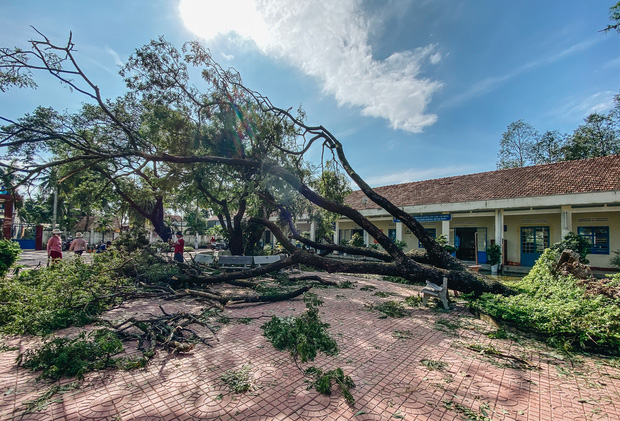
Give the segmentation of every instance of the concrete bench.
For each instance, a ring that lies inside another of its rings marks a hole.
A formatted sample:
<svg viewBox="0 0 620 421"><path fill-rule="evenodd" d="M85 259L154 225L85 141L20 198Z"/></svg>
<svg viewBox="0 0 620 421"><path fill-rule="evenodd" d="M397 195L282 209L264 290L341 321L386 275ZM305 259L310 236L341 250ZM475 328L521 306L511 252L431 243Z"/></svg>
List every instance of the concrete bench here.
<svg viewBox="0 0 620 421"><path fill-rule="evenodd" d="M262 265L266 265L270 264L275 263L281 260L281 256L279 255L269 255L267 256L254 256L253 259L254 264L258 266L259 267Z"/></svg>
<svg viewBox="0 0 620 421"><path fill-rule="evenodd" d="M426 306L428 302L428 297L435 297L440 299L445 309L449 311L449 306L447 298L448 289L447 284L448 282L447 277L443 277L443 282L442 286L437 285L429 281L426 281L427 286L420 291L423 293L423 304Z"/></svg>
<svg viewBox="0 0 620 421"><path fill-rule="evenodd" d="M208 265L213 263L214 262L214 258L212 254L196 254L194 257L194 261L197 263L204 264Z"/></svg>
<svg viewBox="0 0 620 421"><path fill-rule="evenodd" d="M253 262L253 256L219 256L218 259L221 269L242 270L249 269Z"/></svg>

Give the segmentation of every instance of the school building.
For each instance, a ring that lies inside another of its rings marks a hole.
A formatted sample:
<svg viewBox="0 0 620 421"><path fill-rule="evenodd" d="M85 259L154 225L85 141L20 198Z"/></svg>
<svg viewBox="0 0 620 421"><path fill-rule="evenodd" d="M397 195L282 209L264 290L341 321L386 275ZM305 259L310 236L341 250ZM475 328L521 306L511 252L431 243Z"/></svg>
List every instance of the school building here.
<svg viewBox="0 0 620 421"><path fill-rule="evenodd" d="M620 249L620 155L487 172L379 187L374 190L417 219L434 238L442 234L457 248L456 256L465 261L486 263L486 246L493 243L502 245L504 266L532 266L545 248L561 239L571 231L583 236L591 242L592 250L588 258L592 267L607 268L614 251ZM417 238L401 223L371 201L360 191L355 191L345 200L348 205L358 210L390 237L407 243L406 250L422 248ZM349 219L342 218L335 225L335 242L350 239L353 234L360 233L368 244L375 240Z"/></svg>

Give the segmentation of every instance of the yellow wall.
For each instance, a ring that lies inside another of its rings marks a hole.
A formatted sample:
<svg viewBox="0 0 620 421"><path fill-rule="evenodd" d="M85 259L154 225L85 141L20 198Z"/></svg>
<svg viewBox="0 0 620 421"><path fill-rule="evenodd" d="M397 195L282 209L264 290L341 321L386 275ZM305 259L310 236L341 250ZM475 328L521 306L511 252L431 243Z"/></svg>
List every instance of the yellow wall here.
<svg viewBox="0 0 620 421"><path fill-rule="evenodd" d="M549 227L549 239L550 245L561 240L561 217L560 213L550 213L548 214L540 214L518 215L513 216L509 215L504 217L504 224L508 228L504 233L504 239L507 240L507 261L521 263L521 227Z"/></svg>
<svg viewBox="0 0 620 421"><path fill-rule="evenodd" d="M557 212L525 214L521 215L504 215L504 224L507 230L502 233L507 243L507 261L521 263L521 227L549 227L549 243L554 244L562 239L561 215L558 208ZM610 267L609 260L615 255L613 251L620 249L620 213L616 211L580 213L573 210L572 215L572 231L578 233L579 226L609 226L609 232L610 254L600 255L589 254L588 258L592 267ZM450 223L450 229L459 228L487 228L487 246L495 237L495 221L493 216L473 216L453 214ZM419 249L418 240L407 227L403 225L403 239L407 244L406 250ZM370 218L373 223L387 235L389 229L395 229L397 224L386 218L379 220L375 218ZM422 224L425 228L435 228L437 237L442 234L442 222L426 222ZM351 222L342 222L338 225L340 230L360 229L357 225ZM372 245L375 241L369 236L368 240ZM450 235L455 234L452 230Z"/></svg>
<svg viewBox="0 0 620 421"><path fill-rule="evenodd" d="M413 250L411 249L417 250L424 249L419 247L419 240L415 236L407 227L403 225L403 240L408 244L404 251ZM425 229L436 229L436 236L442 235L441 228L441 222L423 222L422 225Z"/></svg>

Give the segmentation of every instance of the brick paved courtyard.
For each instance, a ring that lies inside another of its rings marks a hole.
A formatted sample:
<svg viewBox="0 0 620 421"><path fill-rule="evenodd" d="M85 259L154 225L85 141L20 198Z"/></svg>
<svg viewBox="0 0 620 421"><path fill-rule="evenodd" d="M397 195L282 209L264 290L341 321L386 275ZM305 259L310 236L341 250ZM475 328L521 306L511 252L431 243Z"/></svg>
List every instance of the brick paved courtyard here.
<svg viewBox="0 0 620 421"><path fill-rule="evenodd" d="M605 359L596 357L568 358L538 343L526 340L492 339L487 335L495 330L473 317L462 304L456 304L450 312L427 308L407 307L408 316L401 318L380 318L381 314L368 309L365 304L404 300L408 296L417 295L420 288L367 279L335 275L321 275L330 280L355 282L355 289L318 288L313 291L326 301L321 310L321 319L331 324L330 332L339 344L340 353L333 357L320 356L311 364L328 370L340 366L357 384L352 391L356 404L350 408L337 388L330 397L311 390L287 352L277 351L262 335L261 325L272 316L298 315L305 310L301 299L278 303L237 305L224 310L231 322L223 324L211 346L200 344L188 355L169 355L162 352L144 369L129 371L107 370L88 374L78 387L41 401L37 411L25 414L24 402L38 399L53 383L35 380L37 375L15 365L16 350L0 352L0 420L176 420L456 420L461 419L528 420L620 420L620 370ZM108 313L107 318L119 320L131 313L141 315L160 314L159 303L169 313L181 310L199 313L201 302L190 300L179 302L137 300ZM242 394L232 394L220 377L226 370L239 368L249 364L256 389ZM22 352L34 343L31 339L10 338L4 340L5 346L19 347ZM383 298L374 294L379 291L393 294ZM60 385L69 385L75 379L63 379ZM494 347L501 355L488 354Z"/></svg>

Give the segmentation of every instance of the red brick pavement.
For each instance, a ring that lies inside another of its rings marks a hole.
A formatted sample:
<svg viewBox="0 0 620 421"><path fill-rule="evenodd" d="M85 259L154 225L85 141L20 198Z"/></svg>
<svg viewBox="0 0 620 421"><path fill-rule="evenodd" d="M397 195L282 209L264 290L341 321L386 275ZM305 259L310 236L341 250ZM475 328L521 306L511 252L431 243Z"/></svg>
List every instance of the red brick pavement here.
<svg viewBox="0 0 620 421"><path fill-rule="evenodd" d="M7 420L272 420L454 420L483 415L494 420L620 420L620 369L609 367L602 358L590 357L569 360L540 344L525 340L491 339L485 334L494 330L476 319L460 304L448 312L426 308L410 308L407 317L381 319L376 311L370 311L365 304L391 300L401 301L408 296L418 294L418 288L367 279L323 274L330 279L356 281L356 289L315 289L326 300L321 310L322 319L331 324L330 332L340 345L340 354L333 357L319 356L312 365L328 369L340 366L355 380L356 388L352 390L357 404L348 407L339 390L327 397L311 390L287 353L275 350L264 338L260 326L272 316L299 315L305 308L301 300L269 304L238 305L225 310L232 322L223 326L211 346L199 345L188 355L159 355L146 369L130 371L109 370L87 374L79 388L52 397L36 412L25 414L23 402L38 398L50 387L50 383L35 380L36 374L15 366L16 351L0 351L0 420ZM157 313L159 303L169 312L177 310L198 312L201 306L189 299L181 303L136 301L111 312L106 317L119 319L128 314ZM256 390L242 394L232 394L220 378L226 370L239 368L250 363ZM529 362L532 366L520 367L516 359L492 357L468 348L470 344L495 347L500 352ZM3 344L19 347L21 352L34 343L24 338L8 338ZM440 361L446 364L444 370L428 370L422 360ZM381 298L373 295L377 290L393 293L391 297ZM238 323L239 318L256 318L249 324ZM367 285L376 286L376 290L359 290ZM74 380L64 379L60 384L69 384Z"/></svg>

